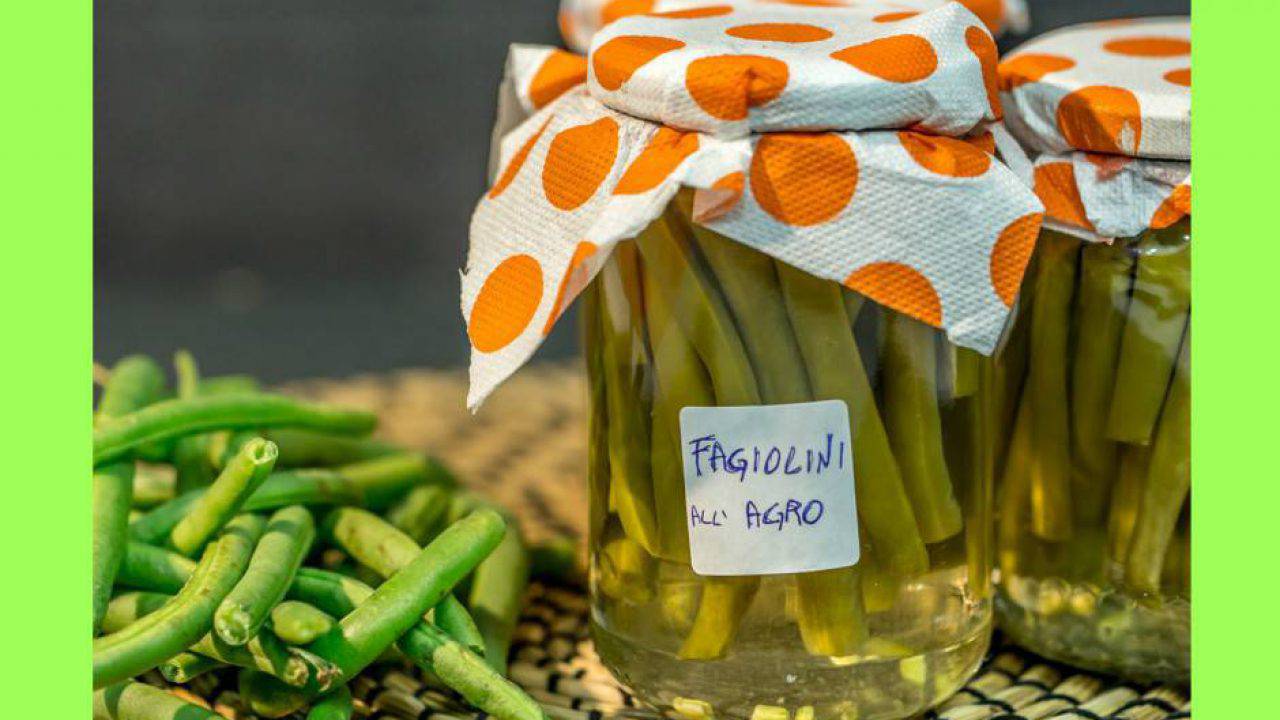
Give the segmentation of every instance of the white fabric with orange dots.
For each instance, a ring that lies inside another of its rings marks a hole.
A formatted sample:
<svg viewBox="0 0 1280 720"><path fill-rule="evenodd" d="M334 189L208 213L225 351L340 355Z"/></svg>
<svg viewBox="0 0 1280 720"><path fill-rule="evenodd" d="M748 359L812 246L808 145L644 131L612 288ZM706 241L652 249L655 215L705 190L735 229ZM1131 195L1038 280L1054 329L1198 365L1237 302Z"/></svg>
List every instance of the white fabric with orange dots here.
<svg viewBox="0 0 1280 720"><path fill-rule="evenodd" d="M497 178L474 212L461 305L472 347L469 406L473 408L531 356L563 312L607 260L616 242L633 237L660 214L682 185L695 188L695 221L823 279L835 280L883 304L945 329L956 343L990 353L1002 331L1040 227L1042 206L1024 182L989 154L989 135L960 139L905 130L849 132L777 132L730 138L674 129L609 108L581 84L551 101L502 140ZM988 102L988 86L978 72L957 77L952 91ZM978 20L962 8L940 11L955 27L938 29L959 36ZM822 119L795 107L791 118L797 128L819 126ZM754 8L734 11L743 25L775 16ZM785 102L791 83L770 101ZM829 19L812 10L814 25ZM806 80L791 73L798 87Z"/></svg>
<svg viewBox="0 0 1280 720"><path fill-rule="evenodd" d="M1079 150L1146 158L1190 160L1191 113L1190 72L1190 25L1187 18L1156 18L1086 24L1054 31L1023 44L1001 62L1002 91L1009 130L1036 151L1057 153Z"/></svg>
<svg viewBox="0 0 1280 720"><path fill-rule="evenodd" d="M561 33L568 47L578 52L586 52L595 34L613 21L627 16L684 9L701 6L737 6L762 3L829 8L861 4L856 0L562 0L558 17ZM959 0L980 18L993 34L1005 31L1024 32L1029 24L1024 0ZM887 6L884 12L900 14L935 9L953 0L893 0L881 4Z"/></svg>
<svg viewBox="0 0 1280 720"><path fill-rule="evenodd" d="M728 137L790 129L821 130L859 130L914 127L956 137L998 117L996 44L977 18L957 3L953 3L909 17L885 13L883 5L869 4L820 13L812 8L772 5L706 7L622 18L595 35L590 53L588 83L592 95L614 109L671 126Z"/></svg>
<svg viewBox="0 0 1280 720"><path fill-rule="evenodd" d="M1190 155L1191 100L1190 83L1190 28L1187 18L1155 18L1094 23L1062 29L1025 43L1007 56L999 66L1006 128L1031 150L1043 153L1035 159L1034 189L1045 205L1048 224L1096 241L1137 235L1149 228L1165 228L1190 213L1191 180Z"/></svg>

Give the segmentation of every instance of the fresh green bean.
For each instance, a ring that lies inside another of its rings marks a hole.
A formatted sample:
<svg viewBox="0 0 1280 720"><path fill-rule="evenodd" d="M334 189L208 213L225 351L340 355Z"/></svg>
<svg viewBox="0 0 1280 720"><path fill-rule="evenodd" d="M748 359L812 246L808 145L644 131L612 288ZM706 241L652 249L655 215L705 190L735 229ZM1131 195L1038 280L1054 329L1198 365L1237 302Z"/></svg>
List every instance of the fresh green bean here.
<svg viewBox="0 0 1280 720"><path fill-rule="evenodd" d="M486 652L485 638L476 621L466 607L454 594L450 593L428 613L427 619L447 635L460 643L468 649L483 657Z"/></svg>
<svg viewBox="0 0 1280 720"><path fill-rule="evenodd" d="M209 435L192 435L179 438L175 441L172 456L172 461L177 473L177 487L180 492L207 485L215 479L216 472L208 458L207 447L209 440ZM179 350L174 357L174 365L177 378L177 398L188 399L196 397L201 392L199 371L193 356L187 350Z"/></svg>
<svg viewBox="0 0 1280 720"><path fill-rule="evenodd" d="M342 507L331 511L322 522L321 532L330 543L340 548L362 565L371 569L382 579L388 579L413 562L422 550L409 536L374 514L358 508ZM484 641L467 611L452 593L446 593L433 612L436 623L465 645L478 648L478 652L484 652Z"/></svg>
<svg viewBox="0 0 1280 720"><path fill-rule="evenodd" d="M1109 490L1114 482L1118 459L1118 446L1106 436L1107 420L1111 404L1116 368L1128 306L1133 261L1127 254L1107 245L1088 243L1081 252L1079 288L1075 312L1076 341L1071 380L1071 428L1074 466L1072 495L1078 523L1096 526L1105 517Z"/></svg>
<svg viewBox="0 0 1280 720"><path fill-rule="evenodd" d="M610 501L628 534L651 554L657 554L660 542L655 514L650 452L650 411L647 405L648 360L640 323L634 319L643 312L639 260L633 242L623 242L615 249L613 257L600 272L603 369L609 418L608 437L611 476L610 483Z"/></svg>
<svg viewBox="0 0 1280 720"><path fill-rule="evenodd" d="M214 616L214 631L222 640L232 645L242 645L258 634L272 609L283 598L297 571L310 549L315 537L315 525L311 514L304 506L294 505L275 512L268 521L265 531L254 551L245 574L228 595L223 599Z"/></svg>
<svg viewBox="0 0 1280 720"><path fill-rule="evenodd" d="M102 633L114 633L120 631L140 618L157 610L172 599L172 594L160 592L130 591L119 595L111 599L102 622Z"/></svg>
<svg viewBox="0 0 1280 720"><path fill-rule="evenodd" d="M306 645L332 628L336 622L333 617L309 604L293 600L284 600L271 609L271 626L276 635L287 643L294 645Z"/></svg>
<svg viewBox="0 0 1280 720"><path fill-rule="evenodd" d="M148 511L173 499L176 494L175 476L170 466L147 463L136 463L132 489L131 510Z"/></svg>
<svg viewBox="0 0 1280 720"><path fill-rule="evenodd" d="M886 329L881 364L886 430L924 543L940 542L959 533L963 527L963 518L955 496L943 445L941 417L937 403L937 375L934 330L921 322L897 312L889 312L885 319Z"/></svg>
<svg viewBox="0 0 1280 720"><path fill-rule="evenodd" d="M1187 231L1185 224L1180 223L1165 231L1151 233L1137 244L1138 258L1128 316L1124 329L1108 424L1108 435L1114 440L1147 446L1151 441L1171 377L1190 308L1190 246L1185 240Z"/></svg>
<svg viewBox="0 0 1280 720"><path fill-rule="evenodd" d="M92 486L93 527L92 538L92 581L93 627L95 634L100 626L125 554L128 528L128 517L131 501L134 466L130 461L100 467L93 472Z"/></svg>
<svg viewBox="0 0 1280 720"><path fill-rule="evenodd" d="M386 517L389 522L419 544L426 542L438 532L448 512L451 489L441 485L421 485L411 490L387 511Z"/></svg>
<svg viewBox="0 0 1280 720"><path fill-rule="evenodd" d="M263 431L263 436L277 444L280 449L280 457L278 464L281 468L329 467L361 462L399 453L403 451L394 445L370 438L358 438L295 428L279 427Z"/></svg>
<svg viewBox="0 0 1280 720"><path fill-rule="evenodd" d="M377 419L370 413L299 402L285 397L269 395L225 395L161 401L142 409L100 424L93 432L93 461L95 466L121 458L144 444L167 441L186 435L209 431L284 426L351 434L361 434L371 431Z"/></svg>
<svg viewBox="0 0 1280 720"><path fill-rule="evenodd" d="M895 576L910 578L927 570L928 559L899 470L851 329L851 320L840 290L835 285L780 263L778 267L790 317L796 328L824 328L830 323L843 323L844 333L830 327L820 334L804 330L797 335L816 399L840 399L847 405L850 416L852 451L856 478L855 491L860 520L884 569Z"/></svg>
<svg viewBox="0 0 1280 720"><path fill-rule="evenodd" d="M338 668L322 658L301 648L288 646L269 630L262 630L244 645L232 645L225 642L214 633L207 634L191 646L190 651L236 666L255 668L279 678L288 685L300 688L317 688L323 691L332 687L343 678Z"/></svg>
<svg viewBox="0 0 1280 720"><path fill-rule="evenodd" d="M255 511L273 510L292 505L330 505L363 504L364 498L362 489L339 471L331 469L303 469L271 473L244 503L244 510Z"/></svg>
<svg viewBox="0 0 1280 720"><path fill-rule="evenodd" d="M427 483L452 484L452 476L439 462L414 452L401 452L372 459L343 465L335 469L337 474L347 479L360 493L363 498L363 506L375 512L381 512L393 504L414 487Z"/></svg>
<svg viewBox="0 0 1280 720"><path fill-rule="evenodd" d="M508 652L518 619L529 577L530 566L528 553L517 524L512 519L508 531L494 551L475 568L468 591L466 604L484 641L483 656L487 663L500 673L506 673Z"/></svg>
<svg viewBox="0 0 1280 720"><path fill-rule="evenodd" d="M181 699L175 695L159 688L139 682L127 681L96 689L93 694L93 720L223 720L222 716Z"/></svg>
<svg viewBox="0 0 1280 720"><path fill-rule="evenodd" d="M113 366L110 377L104 387L99 403L96 420L105 423L134 412L158 401L164 393L165 380L163 372L155 362L146 356L134 355L123 358Z"/></svg>
<svg viewBox="0 0 1280 720"><path fill-rule="evenodd" d="M129 523L128 532L131 540L149 544L160 544L165 542L173 528L190 510L204 493L204 489L197 489L180 494L156 507L137 519Z"/></svg>
<svg viewBox="0 0 1280 720"><path fill-rule="evenodd" d="M247 444L236 457L220 474L217 480L191 508L187 515L175 525L169 536L170 543L179 553L190 556L195 553L232 517L239 511L244 502L257 488L271 471L276 457L276 447L267 441L259 440Z"/></svg>
<svg viewBox="0 0 1280 720"><path fill-rule="evenodd" d="M1031 351L1026 390L1032 401L1032 437L1034 463L1031 479L1031 529L1036 536L1048 541L1065 541L1072 535L1070 443L1070 424L1067 387L1069 334L1079 242L1073 238L1046 230L1039 239L1039 262L1035 285L1036 298L1031 310Z"/></svg>
<svg viewBox="0 0 1280 720"><path fill-rule="evenodd" d="M1190 335L1188 331L1179 353L1171 384L1155 434L1139 512L1128 554L1125 577L1127 586L1139 594L1154 596L1158 594L1163 563L1175 531L1180 513L1190 490L1190 420L1191 393L1190 362Z"/></svg>
<svg viewBox="0 0 1280 720"><path fill-rule="evenodd" d="M307 720L350 720L354 715L354 706L351 691L347 686L343 685L331 691L322 697L311 707L306 716Z"/></svg>
<svg viewBox="0 0 1280 720"><path fill-rule="evenodd" d="M209 672L226 666L227 664L219 660L192 652L187 651L178 654L163 663L160 667L160 672L166 680L172 683L183 684L188 683L196 678Z"/></svg>
<svg viewBox="0 0 1280 720"><path fill-rule="evenodd" d="M197 563L186 557L159 547L134 541L127 544L125 555L117 579L119 584L140 589L173 594L179 592L195 570Z"/></svg>
<svg viewBox="0 0 1280 720"><path fill-rule="evenodd" d="M93 675L95 689L143 672L186 648L210 630L214 610L243 574L253 549L264 528L264 520L252 515L241 515L231 521L208 547L191 578L173 600L160 609L118 632L95 640L93 652Z"/></svg>

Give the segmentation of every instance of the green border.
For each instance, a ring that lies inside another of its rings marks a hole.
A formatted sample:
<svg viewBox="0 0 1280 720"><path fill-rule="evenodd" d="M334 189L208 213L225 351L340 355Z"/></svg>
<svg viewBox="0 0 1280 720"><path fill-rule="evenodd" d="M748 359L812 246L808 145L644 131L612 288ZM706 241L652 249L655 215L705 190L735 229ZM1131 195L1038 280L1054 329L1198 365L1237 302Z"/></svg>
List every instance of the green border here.
<svg viewBox="0 0 1280 720"><path fill-rule="evenodd" d="M89 1L0 2L0 91L4 95L0 122L0 307L4 307L0 376L4 378L0 424L3 453L3 515L0 532L7 586L3 595L3 676L6 690L0 713L13 718L90 718L90 430L92 317L92 5Z"/></svg>
<svg viewBox="0 0 1280 720"><path fill-rule="evenodd" d="M1280 4L1272 0L1193 0L1193 21L1194 291L1196 298L1193 340L1193 442L1194 508L1193 693L1196 716L1208 720L1275 716L1280 644L1280 473L1275 457L1280 448L1280 343L1276 342L1280 286L1280 236L1275 218L1280 202L1276 176L1280 171L1280 141L1274 129L1280 117L1280 97L1274 89L1280 48Z"/></svg>

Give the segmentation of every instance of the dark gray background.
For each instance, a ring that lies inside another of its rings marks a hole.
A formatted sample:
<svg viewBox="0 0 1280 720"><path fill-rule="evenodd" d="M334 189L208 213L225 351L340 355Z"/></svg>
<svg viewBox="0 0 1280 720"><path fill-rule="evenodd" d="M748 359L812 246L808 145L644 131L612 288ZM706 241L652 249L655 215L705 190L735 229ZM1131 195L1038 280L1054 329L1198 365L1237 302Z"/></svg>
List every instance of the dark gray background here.
<svg viewBox="0 0 1280 720"><path fill-rule="evenodd" d="M95 354L103 362L135 350L165 357L179 346L192 349L211 372L244 371L273 380L407 367L464 364L467 344L458 306L458 271L463 262L470 209L482 191L496 86L509 42L557 43L554 0L129 0L97 1ZM1090 19L1189 12L1190 0L1030 0L1035 32ZM576 345L572 319L567 319L540 352L544 358L568 355Z"/></svg>

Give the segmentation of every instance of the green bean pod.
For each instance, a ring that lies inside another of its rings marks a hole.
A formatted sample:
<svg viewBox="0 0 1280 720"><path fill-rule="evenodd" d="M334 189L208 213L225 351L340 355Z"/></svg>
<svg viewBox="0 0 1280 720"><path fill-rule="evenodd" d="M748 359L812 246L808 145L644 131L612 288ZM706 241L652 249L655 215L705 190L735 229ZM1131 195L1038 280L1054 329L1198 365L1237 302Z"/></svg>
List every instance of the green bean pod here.
<svg viewBox="0 0 1280 720"><path fill-rule="evenodd" d="M943 443L941 417L938 406L936 354L933 329L921 322L897 312L889 312L885 319L886 328L881 363L885 427L924 543L940 542L959 533L963 527L963 517L955 497Z"/></svg>
<svg viewBox="0 0 1280 720"><path fill-rule="evenodd" d="M1151 448L1135 445L1124 445L1121 449L1116 481L1113 489L1108 520L1108 549L1111 560L1122 567L1128 557L1134 530L1141 507L1151 456Z"/></svg>
<svg viewBox="0 0 1280 720"><path fill-rule="evenodd" d="M93 474L92 487L93 526L91 551L92 559L92 581L93 627L95 634L99 629L125 554L128 530L128 514L131 503L134 466L131 462L113 464L96 469Z"/></svg>
<svg viewBox="0 0 1280 720"><path fill-rule="evenodd" d="M589 440L587 459L588 503L588 542L593 543L602 536L609 511L609 486L611 474L608 455L607 389L605 383L602 352L588 352L585 360L590 408L588 432ZM590 283L580 296L580 321L583 346L589 348L601 348L603 331L599 280Z"/></svg>
<svg viewBox="0 0 1280 720"><path fill-rule="evenodd" d="M1151 233L1137 244L1138 259L1127 320L1125 324L1108 423L1108 437L1121 442L1144 445L1151 442L1170 381L1190 309L1190 246L1185 241L1186 226L1180 223L1166 231Z"/></svg>
<svg viewBox="0 0 1280 720"><path fill-rule="evenodd" d="M120 631L140 618L157 610L172 599L172 593L141 591L130 591L112 598L102 621L102 632L110 634Z"/></svg>
<svg viewBox="0 0 1280 720"><path fill-rule="evenodd" d="M428 484L415 487L387 510L386 519L393 525L405 533L416 543L421 544L429 540L440 529L449 509L451 489L442 485Z"/></svg>
<svg viewBox="0 0 1280 720"><path fill-rule="evenodd" d="M161 548L137 542L129 542L126 551L117 580L119 584L140 589L173 594L180 591L197 567L197 563L189 558Z"/></svg>
<svg viewBox="0 0 1280 720"><path fill-rule="evenodd" d="M858 568L857 566L797 574L797 621L803 643L809 652L818 655L841 657L853 654L867 635L864 619L863 592Z"/></svg>
<svg viewBox="0 0 1280 720"><path fill-rule="evenodd" d="M166 661L160 666L160 672L168 682L180 684L188 683L200 676L219 668L226 667L226 663L216 659L188 651L180 653Z"/></svg>
<svg viewBox="0 0 1280 720"><path fill-rule="evenodd" d="M208 547L191 578L173 600L160 609L116 633L95 639L93 651L93 671L94 687L99 688L140 673L185 649L211 629L214 610L243 574L254 546L266 523L255 515L241 515L231 521Z"/></svg>
<svg viewBox="0 0 1280 720"><path fill-rule="evenodd" d="M93 431L93 464L98 466L124 457L138 448L149 443L166 442L182 436L212 431L284 426L351 434L363 434L372 430L377 419L370 413L299 402L285 397L269 395L203 395L197 398L165 400L99 424Z"/></svg>
<svg viewBox="0 0 1280 720"><path fill-rule="evenodd" d="M264 629L243 645L230 645L213 633L207 634L191 646L191 651L234 666L255 668L280 679L287 684L299 688L317 688L322 691L333 687L335 683L344 680L340 670L328 661L304 649L287 645L271 631Z"/></svg>
<svg viewBox="0 0 1280 720"><path fill-rule="evenodd" d="M379 513L389 507L413 488L426 483L452 484L452 477L441 464L418 453L410 452L401 452L336 467L337 474L343 477L358 490L363 499L363 507Z"/></svg>
<svg viewBox="0 0 1280 720"><path fill-rule="evenodd" d="M597 556L597 569L596 586L602 594L615 600L635 604L642 604L652 600L655 590L657 561L636 542L622 531L617 522L610 524Z"/></svg>
<svg viewBox="0 0 1280 720"><path fill-rule="evenodd" d="M508 651L518 619L529 577L530 567L529 556L517 524L512 519L508 530L497 547L475 568L468 591L466 605L483 640L483 656L486 662L500 673L506 674Z"/></svg>
<svg viewBox="0 0 1280 720"><path fill-rule="evenodd" d="M344 684L323 696L308 710L307 720L351 720L355 713L351 690Z"/></svg>
<svg viewBox="0 0 1280 720"><path fill-rule="evenodd" d="M265 531L254 551L245 574L220 604L214 616L214 629L220 639L232 645L243 645L259 633L273 608L283 598L297 571L310 549L315 537L315 524L310 512L304 507L296 505L284 508L274 513L268 521Z"/></svg>
<svg viewBox="0 0 1280 720"><path fill-rule="evenodd" d="M144 683L126 681L106 687L96 688L93 694L93 720L223 720L222 716L197 705L192 704L164 690Z"/></svg>
<svg viewBox="0 0 1280 720"><path fill-rule="evenodd" d="M163 396L165 388L164 373L154 361L144 355L134 355L123 358L113 366L110 377L103 389L95 421L105 423L153 404Z"/></svg>
<svg viewBox="0 0 1280 720"><path fill-rule="evenodd" d="M275 442L280 449L278 465L283 468L328 467L368 461L403 451L391 444L368 438L358 438L342 435L295 428L279 427L265 430L262 434L267 439Z"/></svg>
<svg viewBox="0 0 1280 720"><path fill-rule="evenodd" d="M1079 242L1073 238L1045 230L1038 244L1038 271L1034 281L1036 297L1031 309L1031 351L1026 389L1033 407L1032 419L1033 467L1030 487L1032 532L1043 540L1062 541L1071 538L1073 518L1071 501L1070 426L1067 389L1069 333Z"/></svg>
<svg viewBox="0 0 1280 720"><path fill-rule="evenodd" d="M267 441L259 440L248 444L237 455L236 459L225 468L214 483L192 506L188 514L175 525L169 536L170 545L180 553L189 556L199 551L208 539L239 511L244 502L262 482L271 471L276 457L276 447Z"/></svg>
<svg viewBox="0 0 1280 720"><path fill-rule="evenodd" d="M758 578L733 576L717 577L702 577L701 594L693 623L678 652L680 658L688 660L713 660L722 657L738 631L742 618L746 613L758 589Z"/></svg>
<svg viewBox="0 0 1280 720"><path fill-rule="evenodd" d="M1155 596L1159 591L1163 563L1174 535L1179 516L1190 491L1190 410L1191 406L1190 337L1189 332L1184 340L1154 438L1139 511L1127 557L1125 580L1130 589L1142 595Z"/></svg>
<svg viewBox="0 0 1280 720"><path fill-rule="evenodd" d="M276 635L288 644L295 645L306 645L331 629L337 623L333 617L312 605L294 600L284 600L271 609L271 626Z"/></svg>

